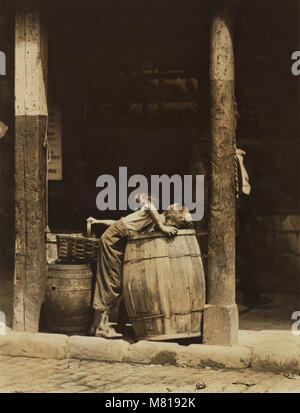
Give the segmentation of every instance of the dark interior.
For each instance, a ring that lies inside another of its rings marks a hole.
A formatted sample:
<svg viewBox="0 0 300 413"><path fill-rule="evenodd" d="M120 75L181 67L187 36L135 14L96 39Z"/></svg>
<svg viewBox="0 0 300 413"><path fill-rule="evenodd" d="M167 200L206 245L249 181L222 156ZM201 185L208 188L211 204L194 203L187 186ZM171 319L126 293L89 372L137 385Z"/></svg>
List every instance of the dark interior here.
<svg viewBox="0 0 300 413"><path fill-rule="evenodd" d="M50 32L49 93L50 99L61 104L63 123L63 182L49 182L49 228L78 230L88 216L120 218L120 211L97 211L95 201L98 190L95 185L97 176L106 173L117 177L119 166L128 166L128 176L138 173L148 177L152 174L183 174L187 172L192 143L207 126L208 91L207 87L208 65L208 11L204 4L192 1L189 9L173 2L171 15L169 1L146 6L134 0L125 4L118 2L89 2L85 8L65 2L59 13L51 19ZM68 25L65 24L65 15L69 16Z"/></svg>

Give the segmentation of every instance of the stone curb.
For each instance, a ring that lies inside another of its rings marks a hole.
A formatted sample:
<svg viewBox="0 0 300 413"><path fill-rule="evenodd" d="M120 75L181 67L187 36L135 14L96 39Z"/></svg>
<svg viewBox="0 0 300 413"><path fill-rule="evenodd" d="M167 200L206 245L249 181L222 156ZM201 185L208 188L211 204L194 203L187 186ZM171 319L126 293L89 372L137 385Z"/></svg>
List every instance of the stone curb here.
<svg viewBox="0 0 300 413"><path fill-rule="evenodd" d="M0 336L0 354L4 355L43 358L48 358L63 359L68 357L68 338L66 335L54 334L48 334L38 333L34 334L28 333L13 333Z"/></svg>
<svg viewBox="0 0 300 413"><path fill-rule="evenodd" d="M281 330L260 330L258 334L252 331L243 331L243 334L240 334L240 340L251 352L251 367L257 371L288 372L296 372L300 373L300 337L293 336L290 332Z"/></svg>
<svg viewBox="0 0 300 413"><path fill-rule="evenodd" d="M208 367L216 369L242 369L250 367L251 363L251 350L239 345L226 347L224 346L198 345L193 344L180 351L177 358L177 365L181 367L186 367L203 368Z"/></svg>
<svg viewBox="0 0 300 413"><path fill-rule="evenodd" d="M145 364L162 364L177 365L177 356L180 351L180 347L178 343L158 342L140 341L130 346L126 362L132 363Z"/></svg>
<svg viewBox="0 0 300 413"><path fill-rule="evenodd" d="M259 370L267 372L300 372L300 349L293 342L289 348L281 347L280 351L265 343L266 345L252 343L226 347L209 345L193 344L185 346L174 343L141 341L134 344L130 344L123 340L108 340L101 338L82 336L70 336L55 334L34 333L36 334L13 332L4 336L0 336L0 355L59 359L70 358L111 362L124 362L140 364L150 364L171 365L182 367L225 369L242 369L251 367L255 370Z"/></svg>
<svg viewBox="0 0 300 413"><path fill-rule="evenodd" d="M123 362L127 357L129 345L130 344L123 340L108 340L103 338L80 336L72 336L68 338L68 347L71 358L103 361L116 362Z"/></svg>

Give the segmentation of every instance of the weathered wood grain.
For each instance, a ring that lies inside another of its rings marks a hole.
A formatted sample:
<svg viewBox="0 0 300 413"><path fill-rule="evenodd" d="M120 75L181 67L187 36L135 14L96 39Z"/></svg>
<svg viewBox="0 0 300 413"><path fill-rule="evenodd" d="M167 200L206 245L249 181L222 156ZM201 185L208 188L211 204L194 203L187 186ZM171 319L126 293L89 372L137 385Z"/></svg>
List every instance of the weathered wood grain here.
<svg viewBox="0 0 300 413"><path fill-rule="evenodd" d="M123 278L124 301L129 318L137 335L140 339L159 340L197 336L201 337L202 314L205 301L205 285L204 274L199 246L194 231L188 230L181 230L175 238L171 239L161 234L156 234L138 237L128 241L125 252Z"/></svg>
<svg viewBox="0 0 300 413"><path fill-rule="evenodd" d="M66 265L52 264L48 264L48 276L46 289L45 312L47 323L47 327L49 331L59 333L87 333L91 320L92 298L92 290L93 274L91 264Z"/></svg>
<svg viewBox="0 0 300 413"><path fill-rule="evenodd" d="M234 175L235 165L234 148L236 123L235 118L235 99L233 42L231 30L231 19L222 8L213 18L211 26L211 48L210 71L211 105L211 183L208 252L208 304L231 304L235 302L235 196Z"/></svg>
<svg viewBox="0 0 300 413"><path fill-rule="evenodd" d="M43 38L42 22L38 7L33 0L24 4L17 3L16 8L15 31L15 154L15 238L14 310L13 325L15 330L36 332L38 328L41 305L44 299L47 272L46 265L46 239L45 235L46 223L46 154L45 141L47 121L47 114L46 91L42 68L47 58L43 51L47 49L41 46L47 40Z"/></svg>
<svg viewBox="0 0 300 413"><path fill-rule="evenodd" d="M225 345L238 344L238 313L235 301L235 142L236 120L234 70L234 53L232 23L232 15L228 7L232 2L219 1L215 2L211 24L210 77L211 109L211 173L208 251L207 292L207 304L204 309L203 326L203 340L204 344Z"/></svg>

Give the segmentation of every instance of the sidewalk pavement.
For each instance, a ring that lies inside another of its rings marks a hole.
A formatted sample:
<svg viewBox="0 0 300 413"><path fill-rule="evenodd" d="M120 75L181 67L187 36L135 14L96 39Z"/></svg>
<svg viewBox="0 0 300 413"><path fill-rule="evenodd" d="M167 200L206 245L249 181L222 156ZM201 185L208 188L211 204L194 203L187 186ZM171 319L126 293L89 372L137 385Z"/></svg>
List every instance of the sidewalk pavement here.
<svg viewBox="0 0 300 413"><path fill-rule="evenodd" d="M111 362L122 362L142 364L149 364L172 365L180 367L234 369L243 369L251 367L257 371L271 372L300 373L300 336L294 336L290 331L274 330L264 330L260 331L240 330L239 334L240 338L239 345L226 347L220 346L211 346L199 344L181 345L177 343L140 341L131 345L124 340L109 340L102 338L82 336L68 336L60 334L54 334L38 333L34 334L9 331L6 335L0 336L0 355L41 358L93 360Z"/></svg>

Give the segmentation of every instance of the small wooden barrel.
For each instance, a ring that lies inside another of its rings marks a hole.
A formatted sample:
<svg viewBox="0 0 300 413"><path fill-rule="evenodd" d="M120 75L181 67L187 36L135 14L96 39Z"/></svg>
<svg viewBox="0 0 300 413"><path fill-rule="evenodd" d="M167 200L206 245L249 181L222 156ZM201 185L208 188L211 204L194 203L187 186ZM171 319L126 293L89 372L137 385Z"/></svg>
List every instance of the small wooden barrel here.
<svg viewBox="0 0 300 413"><path fill-rule="evenodd" d="M70 265L58 264L48 264L48 275L46 289L45 312L48 330L52 332L63 333L86 333L88 329L91 319L91 312L92 288L93 274L91 264Z"/></svg>
<svg viewBox="0 0 300 413"><path fill-rule="evenodd" d="M201 336L201 330L203 310L205 303L205 283L204 272L199 247L194 230L179 230L177 237L169 238L161 234L142 235L134 236L127 244L125 252L123 272L123 289L124 301L128 315L136 334L139 339L156 340L163 340Z"/></svg>

